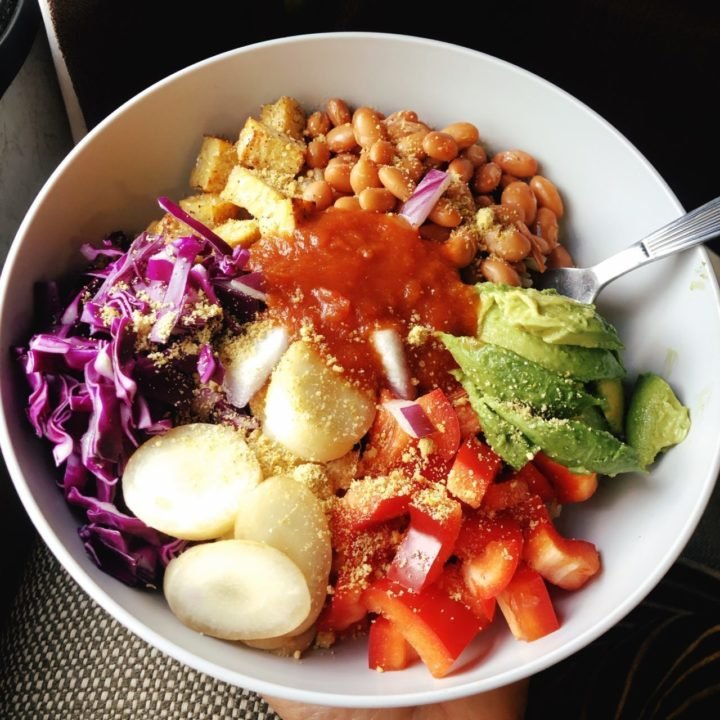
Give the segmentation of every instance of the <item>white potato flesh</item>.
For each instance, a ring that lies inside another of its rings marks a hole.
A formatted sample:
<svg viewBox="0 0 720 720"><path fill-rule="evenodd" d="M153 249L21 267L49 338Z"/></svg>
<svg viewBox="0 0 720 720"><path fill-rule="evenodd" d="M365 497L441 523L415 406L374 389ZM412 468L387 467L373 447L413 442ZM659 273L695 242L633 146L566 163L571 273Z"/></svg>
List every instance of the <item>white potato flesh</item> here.
<svg viewBox="0 0 720 720"><path fill-rule="evenodd" d="M325 462L344 456L368 430L375 414L375 403L370 396L345 380L327 364L325 359L305 341L297 341L288 348L271 377L265 400L263 427L264 433L303 459L318 462Z"/></svg>
<svg viewBox="0 0 720 720"><path fill-rule="evenodd" d="M292 634L274 638L255 640L246 640L244 643L251 647L272 652L277 655L288 657L300 653L309 648L313 641L317 632L315 625L313 625L301 633L296 635Z"/></svg>
<svg viewBox="0 0 720 720"><path fill-rule="evenodd" d="M232 539L201 544L192 547L171 561L166 569L164 581L164 593L171 610L184 624L201 633L227 640L251 640L279 636L293 631L304 622L310 611L311 603L310 593L303 573L289 557L277 549L266 544L252 541Z"/></svg>
<svg viewBox="0 0 720 720"><path fill-rule="evenodd" d="M245 497L235 521L235 537L267 543L285 554L300 568L307 582L311 598L311 609L305 621L293 634L302 632L315 622L325 602L332 557L331 536L326 516L321 503L307 487L288 476L274 476L266 480Z"/></svg>
<svg viewBox="0 0 720 720"><path fill-rule="evenodd" d="M245 494L256 487L262 481L262 471L255 455L238 432L226 426L200 423L177 426L161 436L153 437L137 449L130 458L122 478L123 497L131 511L149 526L172 536L188 540L206 540L218 538L233 530L236 515Z"/></svg>

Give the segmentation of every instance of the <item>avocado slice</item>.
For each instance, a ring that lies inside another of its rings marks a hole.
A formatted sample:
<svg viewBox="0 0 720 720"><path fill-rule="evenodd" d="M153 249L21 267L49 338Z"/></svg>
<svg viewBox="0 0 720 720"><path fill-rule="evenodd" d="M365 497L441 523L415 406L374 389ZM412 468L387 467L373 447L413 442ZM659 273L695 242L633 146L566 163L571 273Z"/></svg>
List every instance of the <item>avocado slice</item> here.
<svg viewBox="0 0 720 720"><path fill-rule="evenodd" d="M582 382L606 378L621 377L625 376L625 370L614 352L608 349L552 344L517 327L508 324L495 305L485 313L483 321L479 329L479 338L484 342L501 346L554 372L571 377Z"/></svg>
<svg viewBox="0 0 720 720"><path fill-rule="evenodd" d="M475 286L481 298L480 320L482 324L484 314L494 306L498 309L506 323L541 339L546 343L612 350L621 350L623 346L615 328L598 314L594 305L577 302L551 289L541 291L531 288L519 288L500 284L482 283Z"/></svg>
<svg viewBox="0 0 720 720"><path fill-rule="evenodd" d="M515 469L520 469L529 462L540 449L539 447L530 442L516 426L500 417L487 403L484 397L479 394L473 383L466 378L460 372L456 375L468 394L471 406L478 416L484 437L492 449L509 465Z"/></svg>
<svg viewBox="0 0 720 720"><path fill-rule="evenodd" d="M620 378L604 378L597 381L595 387L600 397L604 399L603 408L603 412L607 421L610 431L619 436L623 434L624 422L624 412L625 408L623 384Z"/></svg>
<svg viewBox="0 0 720 720"><path fill-rule="evenodd" d="M547 419L533 414L527 407L517 403L510 403L498 401L491 398L484 398L485 402L503 419L514 426L534 444L540 447L548 456L576 472L583 473L596 472L606 475L613 476L619 473L643 469L639 456L634 448L620 441L608 432L592 428L581 421L570 419L553 418Z"/></svg>
<svg viewBox="0 0 720 720"><path fill-rule="evenodd" d="M669 385L664 379L653 373L643 373L638 378L629 404L626 422L626 435L628 443L637 451L641 465L645 468L651 464L659 453L684 440L689 430L690 424L688 408L682 405Z"/></svg>
<svg viewBox="0 0 720 720"><path fill-rule="evenodd" d="M572 379L558 374L507 349L494 345L487 345L474 338L459 337L439 332L438 336L460 366L466 379L474 384L480 395L488 395L503 401L521 400L532 407L535 412L544 415L563 417L572 417L581 413L585 409L599 404L603 401L586 392L582 384Z"/></svg>

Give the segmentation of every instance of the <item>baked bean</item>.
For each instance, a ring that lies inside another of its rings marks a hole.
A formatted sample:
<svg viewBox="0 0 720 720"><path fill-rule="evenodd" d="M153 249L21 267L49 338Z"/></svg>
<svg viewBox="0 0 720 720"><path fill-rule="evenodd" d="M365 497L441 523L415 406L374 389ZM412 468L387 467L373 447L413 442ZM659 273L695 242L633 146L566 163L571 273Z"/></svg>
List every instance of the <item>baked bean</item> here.
<svg viewBox="0 0 720 720"><path fill-rule="evenodd" d="M507 185L503 191L501 197L501 204L514 206L518 208L524 222L529 225L535 220L537 209L537 202L536 197L528 184L522 181L515 181Z"/></svg>
<svg viewBox="0 0 720 720"><path fill-rule="evenodd" d="M327 102L326 111L329 118L332 123L335 127L351 122L351 114L348 105L344 100L337 98L332 98Z"/></svg>
<svg viewBox="0 0 720 720"><path fill-rule="evenodd" d="M553 211L547 207L540 206L537 211L535 222L533 229L534 234L545 239L553 249L558 244L559 228L557 217Z"/></svg>
<svg viewBox="0 0 720 720"><path fill-rule="evenodd" d="M476 168L475 174L473 180L473 188L479 194L486 194L491 192L496 189L501 179L502 171L500 167L495 162L488 162Z"/></svg>
<svg viewBox="0 0 720 720"><path fill-rule="evenodd" d="M530 240L518 229L514 227L510 227L495 231L488 232L482 235L488 250L492 254L500 258L509 262L517 262L525 258L530 252L532 248Z"/></svg>
<svg viewBox="0 0 720 720"><path fill-rule="evenodd" d="M572 257L565 247L561 245L557 245L547 256L547 267L550 268L575 267L574 261Z"/></svg>
<svg viewBox="0 0 720 720"><path fill-rule="evenodd" d="M519 181L519 178L515 176L508 173L502 173L501 178L499 183L499 187L502 191L509 185L514 182Z"/></svg>
<svg viewBox="0 0 720 720"><path fill-rule="evenodd" d="M419 119L416 111L404 110L394 112L385 119L386 124L391 124L399 122L418 122Z"/></svg>
<svg viewBox="0 0 720 720"><path fill-rule="evenodd" d="M334 197L332 189L326 181L314 181L306 186L303 191L303 199L315 203L317 210L324 210L333 204Z"/></svg>
<svg viewBox="0 0 720 720"><path fill-rule="evenodd" d="M331 158L324 172L324 178L333 189L342 193L350 193L353 191L350 181L350 175L355 162L352 156L344 155Z"/></svg>
<svg viewBox="0 0 720 720"><path fill-rule="evenodd" d="M480 265L480 270L483 276L489 281L495 283L501 283L517 287L521 285L521 280L519 274L507 263L503 260L489 257L482 261Z"/></svg>
<svg viewBox="0 0 720 720"><path fill-rule="evenodd" d="M433 131L428 133L423 139L422 144L423 149L427 155L433 159L444 162L449 162L457 157L459 150L458 145L453 137L449 134L444 132Z"/></svg>
<svg viewBox="0 0 720 720"><path fill-rule="evenodd" d="M349 152L357 147L357 145L351 123L345 123L335 127L327 133L326 138L327 143L331 151L337 153Z"/></svg>
<svg viewBox="0 0 720 720"><path fill-rule="evenodd" d="M395 156L395 146L390 141L381 139L373 143L368 152L369 159L379 165L386 165L390 164Z"/></svg>
<svg viewBox="0 0 720 720"><path fill-rule="evenodd" d="M424 140L428 133L424 129L401 137L397 139L396 144L397 151L401 156L412 157L422 159L427 155L424 146Z"/></svg>
<svg viewBox="0 0 720 720"><path fill-rule="evenodd" d="M550 210L555 214L556 218L562 217L564 213L564 205L561 196L553 182L543 176L536 175L530 180L529 185L536 197L539 206Z"/></svg>
<svg viewBox="0 0 720 720"><path fill-rule="evenodd" d="M487 162L487 154L483 146L478 144L474 144L462 151L461 155L470 161L475 168Z"/></svg>
<svg viewBox="0 0 720 720"><path fill-rule="evenodd" d="M479 132L476 126L468 122L457 122L446 127L441 131L453 137L459 149L463 149L468 148L478 142L479 138Z"/></svg>
<svg viewBox="0 0 720 720"><path fill-rule="evenodd" d="M389 117L385 122L385 126L388 137L392 140L396 141L409 134L422 131L429 132L430 128L424 123L414 120L399 118L391 121Z"/></svg>
<svg viewBox="0 0 720 720"><path fill-rule="evenodd" d="M330 149L327 142L325 140L318 138L314 138L308 145L306 159L308 166L313 169L326 167L330 158Z"/></svg>
<svg viewBox="0 0 720 720"><path fill-rule="evenodd" d="M360 210L361 208L359 200L357 196L341 196L335 202L333 206L341 210Z"/></svg>
<svg viewBox="0 0 720 720"><path fill-rule="evenodd" d="M548 240L538 235L528 233L528 237L534 249L543 256L547 256L551 251L553 247Z"/></svg>
<svg viewBox="0 0 720 720"><path fill-rule="evenodd" d="M457 227L462 221L462 217L460 211L451 203L447 199L441 197L437 202L427 217L433 222L444 227Z"/></svg>
<svg viewBox="0 0 720 720"><path fill-rule="evenodd" d="M397 163L397 167L407 176L409 180L415 183L423 176L425 169L421 160L415 157L403 157Z"/></svg>
<svg viewBox="0 0 720 720"><path fill-rule="evenodd" d="M519 210L516 206L499 204L501 205L495 205L493 209L496 222L497 222L503 225L509 225L522 223L524 224Z"/></svg>
<svg viewBox="0 0 720 720"><path fill-rule="evenodd" d="M381 184L378 174L378 168L372 161L363 156L357 162L353 167L350 176L350 183L354 192L358 195L365 189L371 187L379 187Z"/></svg>
<svg viewBox="0 0 720 720"><path fill-rule="evenodd" d="M316 111L307 118L305 134L313 138L320 135L324 135L331 129L331 123L327 113L320 111Z"/></svg>
<svg viewBox="0 0 720 720"><path fill-rule="evenodd" d="M474 167L471 162L471 161L466 158L458 157L449 163L447 170L455 174L461 182L466 183L470 181L474 174Z"/></svg>
<svg viewBox="0 0 720 720"><path fill-rule="evenodd" d="M395 167L386 165L379 168L378 173L379 179L383 186L391 192L395 197L404 202L409 198L412 193L414 188L414 184L403 171Z"/></svg>
<svg viewBox="0 0 720 720"><path fill-rule="evenodd" d="M442 246L442 253L455 267L460 268L465 267L471 263L478 249L478 245L476 233L468 227L459 227L452 231L448 239Z"/></svg>
<svg viewBox="0 0 720 720"><path fill-rule="evenodd" d="M475 203L478 208L488 207L494 204L494 199L489 195L483 194L485 195L477 195L474 197Z"/></svg>
<svg viewBox="0 0 720 720"><path fill-rule="evenodd" d="M359 203L361 208L365 210L377 212L390 212L395 208L396 200L395 196L388 190L384 188L370 187L366 187L359 195Z"/></svg>
<svg viewBox="0 0 720 720"><path fill-rule="evenodd" d="M451 232L451 228L443 227L431 222L427 222L420 226L419 231L422 238L429 241L440 243L442 243L448 240Z"/></svg>
<svg viewBox="0 0 720 720"><path fill-rule="evenodd" d="M524 151L515 149L497 153L493 158L494 162L501 167L502 171L516 176L522 178L533 176L537 173L538 168L538 164L534 157Z"/></svg>
<svg viewBox="0 0 720 720"><path fill-rule="evenodd" d="M386 138L387 132L379 114L370 107L362 107L357 109L353 115L352 122L353 130L356 141L361 147L368 148L378 141Z"/></svg>

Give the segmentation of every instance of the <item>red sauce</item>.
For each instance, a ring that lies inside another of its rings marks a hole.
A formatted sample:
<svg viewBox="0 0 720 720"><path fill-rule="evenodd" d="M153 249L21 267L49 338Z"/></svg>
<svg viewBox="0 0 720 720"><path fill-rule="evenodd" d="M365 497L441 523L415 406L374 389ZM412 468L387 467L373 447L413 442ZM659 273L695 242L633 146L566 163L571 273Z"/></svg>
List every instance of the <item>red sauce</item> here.
<svg viewBox="0 0 720 720"><path fill-rule="evenodd" d="M369 339L373 328L395 326L404 338L410 326L419 324L459 335L475 335L477 296L473 288L462 283L457 272L442 255L437 244L424 240L402 218L363 211L329 210L306 220L291 238L264 238L252 247L252 267L262 271L266 279L269 312L298 334L303 322L311 322L314 336L322 336L325 349L350 376L373 388L382 383L382 370ZM413 375L420 381L421 390L436 386L447 386L447 370L454 366L451 356L434 342L407 349Z"/></svg>

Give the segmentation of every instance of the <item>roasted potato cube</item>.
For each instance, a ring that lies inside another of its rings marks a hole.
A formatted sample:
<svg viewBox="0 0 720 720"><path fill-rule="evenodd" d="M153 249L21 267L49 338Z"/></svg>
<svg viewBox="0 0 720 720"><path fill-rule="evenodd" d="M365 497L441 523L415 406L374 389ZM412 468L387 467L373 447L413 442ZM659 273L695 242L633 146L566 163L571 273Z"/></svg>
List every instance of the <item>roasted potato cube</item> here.
<svg viewBox="0 0 720 720"><path fill-rule="evenodd" d="M220 196L224 200L246 209L258 222L262 234L292 234L296 226L296 221L312 208L313 204L287 197L264 179L256 172L240 166L234 166L227 183Z"/></svg>
<svg viewBox="0 0 720 720"><path fill-rule="evenodd" d="M306 121L306 116L304 111L296 99L286 96L282 96L274 103L261 106L260 121L269 126L298 140L302 139Z"/></svg>
<svg viewBox="0 0 720 720"><path fill-rule="evenodd" d="M227 220L237 218L239 213L238 209L233 203L223 200L219 194L206 193L190 196L179 201L180 207L206 226L212 228L217 225L221 224Z"/></svg>
<svg viewBox="0 0 720 720"><path fill-rule="evenodd" d="M239 164L245 167L270 171L283 175L295 176L299 173L305 162L305 144L287 135L252 118L248 118L236 144L237 154Z"/></svg>
<svg viewBox="0 0 720 720"><path fill-rule="evenodd" d="M237 161L237 157L234 144L222 138L211 136L204 136L198 156L190 177L190 186L200 189L204 192L217 193L223 189L232 168Z"/></svg>
<svg viewBox="0 0 720 720"><path fill-rule="evenodd" d="M229 245L232 247L241 246L246 247L250 245L260 238L260 229L258 221L254 219L236 220L238 219L230 219L219 225L214 228L214 232Z"/></svg>
<svg viewBox="0 0 720 720"><path fill-rule="evenodd" d="M171 240L194 233L192 229L167 212L160 220L153 221L147 228L147 232L154 235L160 235L166 238L166 240Z"/></svg>

